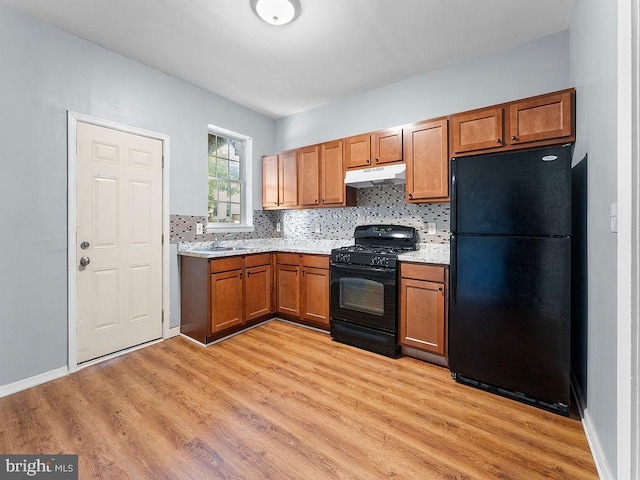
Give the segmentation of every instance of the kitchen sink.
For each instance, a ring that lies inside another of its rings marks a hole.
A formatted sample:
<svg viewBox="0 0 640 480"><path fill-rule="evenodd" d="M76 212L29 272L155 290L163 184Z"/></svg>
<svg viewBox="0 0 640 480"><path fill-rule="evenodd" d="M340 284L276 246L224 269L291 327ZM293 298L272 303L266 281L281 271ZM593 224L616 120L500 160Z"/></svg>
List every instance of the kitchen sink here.
<svg viewBox="0 0 640 480"><path fill-rule="evenodd" d="M247 247L235 246L219 246L217 247L210 247L193 249L194 252L201 252L208 253L223 252L240 251L251 250Z"/></svg>

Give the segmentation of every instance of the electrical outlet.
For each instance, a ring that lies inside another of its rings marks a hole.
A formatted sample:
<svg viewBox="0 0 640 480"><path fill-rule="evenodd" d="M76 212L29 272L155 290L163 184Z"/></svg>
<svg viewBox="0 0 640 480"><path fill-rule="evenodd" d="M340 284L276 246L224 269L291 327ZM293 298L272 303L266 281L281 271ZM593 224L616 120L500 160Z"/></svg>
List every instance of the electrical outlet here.
<svg viewBox="0 0 640 480"><path fill-rule="evenodd" d="M616 233L618 232L618 204L616 203L612 203L611 205L610 216L610 228L611 232Z"/></svg>
<svg viewBox="0 0 640 480"><path fill-rule="evenodd" d="M196 234L200 235L204 233L204 228L203 223L198 223L200 222L196 223Z"/></svg>
<svg viewBox="0 0 640 480"><path fill-rule="evenodd" d="M321 224L319 223L317 223L315 227L315 233L321 233Z"/></svg>
<svg viewBox="0 0 640 480"><path fill-rule="evenodd" d="M281 232L281 224L282 223L278 222L276 224L276 230L277 232Z"/></svg>
<svg viewBox="0 0 640 480"><path fill-rule="evenodd" d="M427 225L427 231L428 235L435 235L437 234L436 223L434 222L428 222Z"/></svg>

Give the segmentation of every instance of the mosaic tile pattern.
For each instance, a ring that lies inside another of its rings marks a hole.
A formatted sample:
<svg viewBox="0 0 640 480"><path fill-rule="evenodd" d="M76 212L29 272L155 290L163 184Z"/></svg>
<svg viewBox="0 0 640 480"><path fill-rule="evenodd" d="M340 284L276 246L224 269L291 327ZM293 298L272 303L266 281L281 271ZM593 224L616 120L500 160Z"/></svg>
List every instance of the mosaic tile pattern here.
<svg viewBox="0 0 640 480"><path fill-rule="evenodd" d="M353 231L357 225L368 224L400 224L415 227L418 233L420 243L448 244L450 236L449 203L419 204L406 204L405 199L405 185L383 185L357 190L357 206L344 208L267 211L257 210L253 212L255 232L234 234L224 237L225 240L243 240L263 238L281 238L292 241L343 240L347 242L353 241ZM186 242L204 242L213 240L214 234L196 235L196 222L205 222L205 216L170 215L171 243ZM428 235L428 226L430 222L436 223L437 235ZM282 233L277 232L276 225L279 221L282 225Z"/></svg>
<svg viewBox="0 0 640 480"><path fill-rule="evenodd" d="M406 204L405 199L405 185L384 185L369 188L357 189L357 207L327 209L291 210L280 211L285 239L300 237L311 241L322 239L352 241L355 226L365 224L400 224L415 227L418 233L420 243L431 243L448 244L450 235L449 210L449 203L421 204ZM428 222L436 223L437 235L428 235ZM319 225L320 233L316 231Z"/></svg>
<svg viewBox="0 0 640 480"><path fill-rule="evenodd" d="M196 234L196 222L206 223L206 216L170 215L170 243L189 242L200 242L213 241L214 235L221 239L224 234ZM262 238L274 238L283 236L276 231L276 224L280 219L280 212L256 210L253 215L255 230L252 232L241 232L226 236L224 236L225 240L242 240Z"/></svg>

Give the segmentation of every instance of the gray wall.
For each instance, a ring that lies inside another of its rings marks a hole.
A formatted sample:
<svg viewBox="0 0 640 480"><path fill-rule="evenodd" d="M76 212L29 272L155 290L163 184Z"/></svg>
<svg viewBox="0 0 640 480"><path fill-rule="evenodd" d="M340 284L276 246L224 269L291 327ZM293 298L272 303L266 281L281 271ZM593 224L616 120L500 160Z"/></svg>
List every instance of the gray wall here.
<svg viewBox="0 0 640 480"><path fill-rule="evenodd" d="M573 20L570 39L571 51L571 79L577 89L577 139L574 152L574 160L579 160L588 152L588 319L587 392L582 392L586 397L587 414L597 436L598 448L602 448L608 467L616 479L617 421L617 302L617 236L610 231L610 205L617 201L617 16L616 2L607 0L579 0Z"/></svg>
<svg viewBox="0 0 640 480"><path fill-rule="evenodd" d="M571 87L569 75L569 32L565 31L510 49L478 58L368 92L334 104L323 106L277 120L276 125L276 147L281 150L303 146L375 130L437 117L471 109Z"/></svg>
<svg viewBox="0 0 640 480"><path fill-rule="evenodd" d="M209 123L253 136L255 161L257 165L262 152L274 151L275 121L145 66L6 8L0 6L0 143L2 150L0 184L0 216L2 228L0 243L1 274L0 279L0 385L4 385L67 365L67 109L128 125L168 134L171 142L170 212L177 214L206 215L207 127ZM261 202L261 170L254 170L254 200ZM172 260L172 303L178 300L176 263Z"/></svg>

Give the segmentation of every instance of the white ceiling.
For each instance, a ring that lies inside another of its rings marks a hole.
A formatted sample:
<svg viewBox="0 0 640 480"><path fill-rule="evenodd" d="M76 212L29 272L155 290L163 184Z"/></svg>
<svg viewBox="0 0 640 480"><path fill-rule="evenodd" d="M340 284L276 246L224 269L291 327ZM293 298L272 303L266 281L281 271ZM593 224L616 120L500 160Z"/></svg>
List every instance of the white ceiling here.
<svg viewBox="0 0 640 480"><path fill-rule="evenodd" d="M293 23L280 27L269 26L254 15L249 0L0 0L0 4L28 14L83 38L276 119L339 100L474 57L498 51L569 28L577 0L301 0L301 14Z"/></svg>

